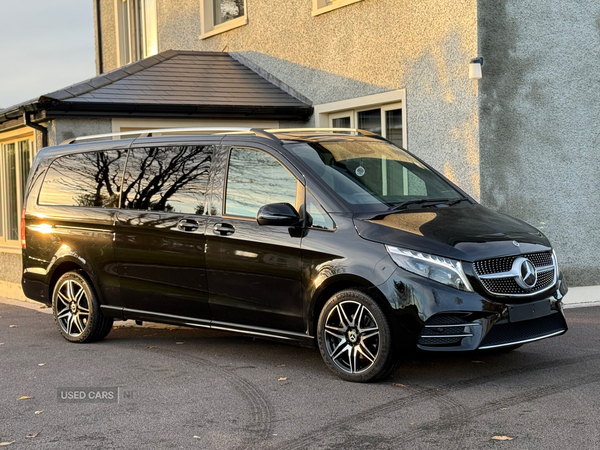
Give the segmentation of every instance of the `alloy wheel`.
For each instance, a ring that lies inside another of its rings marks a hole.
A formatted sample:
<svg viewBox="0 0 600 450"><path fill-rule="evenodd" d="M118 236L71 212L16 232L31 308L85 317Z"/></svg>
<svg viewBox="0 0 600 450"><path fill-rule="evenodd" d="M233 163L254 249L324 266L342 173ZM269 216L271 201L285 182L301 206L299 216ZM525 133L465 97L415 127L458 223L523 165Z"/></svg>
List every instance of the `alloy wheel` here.
<svg viewBox="0 0 600 450"><path fill-rule="evenodd" d="M72 279L68 279L62 283L58 289L57 295L56 316L58 322L64 332L70 336L75 337L79 337L84 331L90 318L90 300L87 295L84 286Z"/></svg>
<svg viewBox="0 0 600 450"><path fill-rule="evenodd" d="M331 360L343 371L352 374L360 373L369 369L375 362L379 354L380 340L379 326L372 313L363 304L353 301L342 301L329 312L324 328L326 349Z"/></svg>

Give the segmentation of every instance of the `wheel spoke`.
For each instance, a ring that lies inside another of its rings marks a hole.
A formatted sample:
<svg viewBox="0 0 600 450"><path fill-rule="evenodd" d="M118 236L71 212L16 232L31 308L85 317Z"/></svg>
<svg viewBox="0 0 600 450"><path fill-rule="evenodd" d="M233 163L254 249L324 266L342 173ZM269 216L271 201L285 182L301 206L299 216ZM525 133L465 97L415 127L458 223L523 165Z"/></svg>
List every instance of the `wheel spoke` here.
<svg viewBox="0 0 600 450"><path fill-rule="evenodd" d="M70 303L68 299L63 293L59 291L57 296L58 298L64 305L69 306L69 302Z"/></svg>
<svg viewBox="0 0 600 450"><path fill-rule="evenodd" d="M80 305L79 304L78 309L81 313L88 314L89 314L89 309Z"/></svg>
<svg viewBox="0 0 600 450"><path fill-rule="evenodd" d="M67 316L66 330L67 334L71 334L72 327L74 319L74 316L71 314L69 314L68 318Z"/></svg>
<svg viewBox="0 0 600 450"><path fill-rule="evenodd" d="M345 329L349 326L353 326L353 321L351 322L348 318L342 306L342 304L339 304L338 306L337 304L338 312L341 321L345 328Z"/></svg>
<svg viewBox="0 0 600 450"><path fill-rule="evenodd" d="M360 331L360 326L362 318L363 312L364 312L366 308L365 309L364 305L360 305L355 317L355 324L356 328Z"/></svg>
<svg viewBox="0 0 600 450"><path fill-rule="evenodd" d="M57 319L62 319L66 317L70 314L71 314L70 311L69 307L68 307L57 313Z"/></svg>
<svg viewBox="0 0 600 450"><path fill-rule="evenodd" d="M325 330L325 332L330 334L335 337L339 339L344 339L345 337L343 331L337 328L329 327L328 326Z"/></svg>
<svg viewBox="0 0 600 450"><path fill-rule="evenodd" d="M332 360L335 360L339 358L344 352L347 348L351 348L352 347L347 345L345 339L343 341L339 343L335 349L331 352L331 356Z"/></svg>
<svg viewBox="0 0 600 450"><path fill-rule="evenodd" d="M350 373L355 373L357 370L357 347L353 347L349 346L348 351L348 356L350 368Z"/></svg>
<svg viewBox="0 0 600 450"><path fill-rule="evenodd" d="M75 300L76 300L78 307L82 298L85 298L85 292L84 290L80 285L79 290L75 296Z"/></svg>
<svg viewBox="0 0 600 450"><path fill-rule="evenodd" d="M371 352L365 345L363 341L357 347L358 351L372 363L374 362L375 358L375 357Z"/></svg>
<svg viewBox="0 0 600 450"><path fill-rule="evenodd" d="M370 338L375 336L379 334L378 329L377 330L367 334L363 334L362 337L363 341Z"/></svg>
<svg viewBox="0 0 600 450"><path fill-rule="evenodd" d="M79 314L78 313L75 317L74 321L76 326L79 331L79 333L83 333L84 327L81 321Z"/></svg>
<svg viewBox="0 0 600 450"><path fill-rule="evenodd" d="M67 296L69 300L70 301L76 300L75 299L74 293L74 289L73 287L74 283L72 280L68 280L67 283Z"/></svg>
<svg viewBox="0 0 600 450"><path fill-rule="evenodd" d="M358 331L361 333L368 333L374 331L378 331L378 327L376 326L374 327L367 328L361 329L363 328L358 327Z"/></svg>

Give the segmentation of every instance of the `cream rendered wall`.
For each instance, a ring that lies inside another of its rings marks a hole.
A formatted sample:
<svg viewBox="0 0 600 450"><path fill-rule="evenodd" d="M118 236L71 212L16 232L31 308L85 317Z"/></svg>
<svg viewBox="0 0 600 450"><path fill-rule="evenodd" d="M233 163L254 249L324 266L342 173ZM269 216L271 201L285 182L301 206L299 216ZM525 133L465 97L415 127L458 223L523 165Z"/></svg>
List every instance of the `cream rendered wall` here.
<svg viewBox="0 0 600 450"><path fill-rule="evenodd" d="M315 17L311 16L312 0L246 0L249 24L200 41L200 0L157 0L159 52L171 49L235 52L259 66L317 104L332 102L406 88L408 131L408 148L431 163L475 197L479 199L479 150L477 82L468 78L468 61L477 55L477 0L461 0L442 2L431 0L364 0ZM106 70L116 68L116 40L113 0L102 0L104 65Z"/></svg>
<svg viewBox="0 0 600 450"><path fill-rule="evenodd" d="M116 17L115 16L115 0L100 0L101 15L100 13L101 26L103 65L104 72L110 71L118 67L117 54ZM96 29L96 12L94 9L94 25Z"/></svg>

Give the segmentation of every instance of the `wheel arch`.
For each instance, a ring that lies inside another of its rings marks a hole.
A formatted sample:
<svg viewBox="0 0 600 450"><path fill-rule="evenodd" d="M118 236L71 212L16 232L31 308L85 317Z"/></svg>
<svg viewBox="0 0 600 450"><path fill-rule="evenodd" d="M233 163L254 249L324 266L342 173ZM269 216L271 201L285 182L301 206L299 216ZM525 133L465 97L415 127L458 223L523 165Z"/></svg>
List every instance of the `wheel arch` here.
<svg viewBox="0 0 600 450"><path fill-rule="evenodd" d="M56 284L62 275L72 271L76 271L82 274L91 284L100 303L102 303L99 294L99 290L96 281L89 273L81 262L75 258L64 257L53 266L52 270L49 274L48 281L48 293L47 297L50 303L52 302L52 297Z"/></svg>
<svg viewBox="0 0 600 450"><path fill-rule="evenodd" d="M391 312L391 308L389 303L383 293L374 285L364 278L357 276L346 276L330 277L319 285L312 297L311 305L309 309L308 318L308 327L309 331L316 339L319 316L326 302L335 294L346 289L354 288L363 290L369 294L383 308L385 312ZM394 320L393 314L388 314L390 321Z"/></svg>

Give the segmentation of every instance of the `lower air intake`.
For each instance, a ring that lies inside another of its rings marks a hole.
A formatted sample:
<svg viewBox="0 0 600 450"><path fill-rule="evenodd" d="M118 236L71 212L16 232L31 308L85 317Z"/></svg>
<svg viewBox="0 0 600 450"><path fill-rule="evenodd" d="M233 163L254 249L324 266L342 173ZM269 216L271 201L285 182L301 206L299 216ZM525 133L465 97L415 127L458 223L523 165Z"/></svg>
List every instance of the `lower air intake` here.
<svg viewBox="0 0 600 450"><path fill-rule="evenodd" d="M479 348L488 348L519 343L538 339L562 332L567 330L566 322L560 313L556 312L547 316L522 322L495 324L480 344Z"/></svg>

